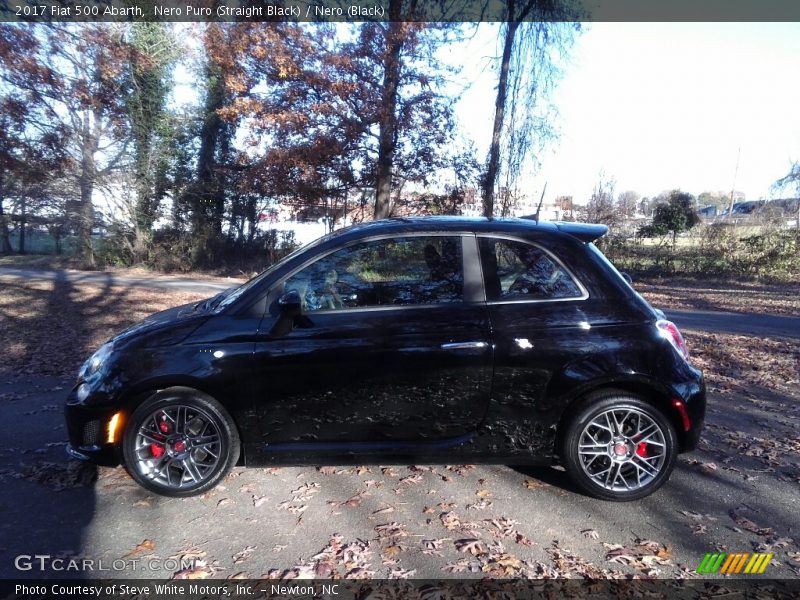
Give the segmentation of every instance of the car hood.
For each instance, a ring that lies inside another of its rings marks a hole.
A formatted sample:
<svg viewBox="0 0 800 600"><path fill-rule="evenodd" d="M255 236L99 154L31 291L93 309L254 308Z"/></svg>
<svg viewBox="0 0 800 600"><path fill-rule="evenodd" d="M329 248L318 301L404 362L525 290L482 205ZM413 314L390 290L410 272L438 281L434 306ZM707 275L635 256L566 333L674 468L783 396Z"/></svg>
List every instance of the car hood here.
<svg viewBox="0 0 800 600"><path fill-rule="evenodd" d="M129 327L112 338L115 347L120 347L133 345L154 346L172 345L180 342L199 326L214 315L210 312L199 307L199 303L189 303L155 313Z"/></svg>

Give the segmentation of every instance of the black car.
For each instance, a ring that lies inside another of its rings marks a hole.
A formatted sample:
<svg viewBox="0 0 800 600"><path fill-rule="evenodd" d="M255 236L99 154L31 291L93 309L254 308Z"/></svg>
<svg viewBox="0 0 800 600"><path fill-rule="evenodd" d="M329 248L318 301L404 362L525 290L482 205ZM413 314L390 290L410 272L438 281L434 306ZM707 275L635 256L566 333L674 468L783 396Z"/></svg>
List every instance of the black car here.
<svg viewBox="0 0 800 600"><path fill-rule="evenodd" d="M389 219L341 229L295 252L245 284L197 304L181 306L151 316L108 341L83 366L65 407L72 456L106 465L123 462L135 480L152 492L172 496L197 495L215 486L234 465L452 462L518 464L562 464L584 492L609 500L633 500L651 493L667 480L679 453L696 447L705 414L705 388L701 372L691 365L680 331L650 306L591 242L605 234L606 226L513 219L429 217Z"/></svg>

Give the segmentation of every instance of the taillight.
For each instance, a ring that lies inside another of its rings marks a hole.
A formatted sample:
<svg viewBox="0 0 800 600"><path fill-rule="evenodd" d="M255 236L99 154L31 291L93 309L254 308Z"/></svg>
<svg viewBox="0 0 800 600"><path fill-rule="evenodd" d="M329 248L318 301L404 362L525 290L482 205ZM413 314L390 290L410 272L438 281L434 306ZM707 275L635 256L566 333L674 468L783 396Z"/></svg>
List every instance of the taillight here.
<svg viewBox="0 0 800 600"><path fill-rule="evenodd" d="M655 323L661 336L669 341L672 345L681 355L684 359L689 360L689 354L684 340L679 330L675 324L670 321L664 319L660 319Z"/></svg>

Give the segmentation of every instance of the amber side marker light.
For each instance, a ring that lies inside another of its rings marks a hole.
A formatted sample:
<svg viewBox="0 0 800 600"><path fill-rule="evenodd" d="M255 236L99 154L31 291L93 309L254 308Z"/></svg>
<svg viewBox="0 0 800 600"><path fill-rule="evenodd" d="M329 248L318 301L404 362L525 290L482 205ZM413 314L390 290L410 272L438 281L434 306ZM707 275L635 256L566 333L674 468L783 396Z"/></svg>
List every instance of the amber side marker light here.
<svg viewBox="0 0 800 600"><path fill-rule="evenodd" d="M117 440L117 434L122 424L123 416L122 412L116 412L111 418L108 423L107 428L107 437L106 439L107 443L115 443Z"/></svg>

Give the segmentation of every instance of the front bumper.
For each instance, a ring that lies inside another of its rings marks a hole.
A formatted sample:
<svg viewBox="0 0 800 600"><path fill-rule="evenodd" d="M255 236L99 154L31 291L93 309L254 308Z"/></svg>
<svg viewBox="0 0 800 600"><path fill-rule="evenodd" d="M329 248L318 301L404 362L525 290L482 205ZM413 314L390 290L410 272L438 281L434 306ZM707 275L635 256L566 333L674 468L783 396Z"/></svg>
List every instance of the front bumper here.
<svg viewBox="0 0 800 600"><path fill-rule="evenodd" d="M108 442L108 424L112 416L119 410L115 407L103 406L88 406L78 401L73 392L68 399L65 408L65 418L69 439L67 452L71 457L104 466L115 466L121 463L119 444Z"/></svg>
<svg viewBox="0 0 800 600"><path fill-rule="evenodd" d="M108 466L113 467L121 464L121 460L118 455L118 449L114 445L94 446L82 446L78 448L73 447L71 443L66 445L66 453L71 458L88 462L102 466Z"/></svg>

